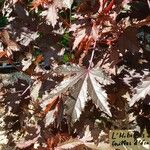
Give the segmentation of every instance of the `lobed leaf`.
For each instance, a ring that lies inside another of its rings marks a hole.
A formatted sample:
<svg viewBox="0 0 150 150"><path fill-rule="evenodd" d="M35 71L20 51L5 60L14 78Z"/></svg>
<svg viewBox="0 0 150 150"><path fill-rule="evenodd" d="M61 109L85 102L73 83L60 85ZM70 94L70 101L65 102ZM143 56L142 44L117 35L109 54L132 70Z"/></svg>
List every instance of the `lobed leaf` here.
<svg viewBox="0 0 150 150"><path fill-rule="evenodd" d="M70 116L72 120L72 122L75 122L80 116L83 110L88 99L87 96L88 93L95 105L101 109L105 112L110 116L111 116L111 113L109 109L107 100L107 96L106 92L102 89L102 85L100 83L104 84L104 85L112 83L112 80L107 77L101 70L97 68L87 69L80 67L75 66L75 70L73 69L72 77L71 74L71 70L69 65L67 70L65 66L65 70L64 74L69 74L69 77L65 78L57 87L52 90L47 98L42 102L41 106L44 107L49 103L54 96L58 95L58 96L65 92L69 90L70 92L70 96L65 102L67 106L66 109L66 114ZM78 67L78 71L74 72ZM58 67L59 69L58 68L59 72L60 67ZM70 72L67 71L70 70Z"/></svg>

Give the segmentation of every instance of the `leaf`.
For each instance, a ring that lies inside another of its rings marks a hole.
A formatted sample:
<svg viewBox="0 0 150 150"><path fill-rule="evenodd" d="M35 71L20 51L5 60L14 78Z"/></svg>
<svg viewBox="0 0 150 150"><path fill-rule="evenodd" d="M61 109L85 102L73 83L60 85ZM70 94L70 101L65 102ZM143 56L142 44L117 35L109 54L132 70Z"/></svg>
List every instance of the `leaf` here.
<svg viewBox="0 0 150 150"><path fill-rule="evenodd" d="M124 53L125 50L128 50L133 53L138 52L139 52L140 48L138 41L137 36L138 31L137 28L133 27L127 27L123 34L119 37L118 42L118 47L120 51L120 52Z"/></svg>
<svg viewBox="0 0 150 150"><path fill-rule="evenodd" d="M150 10L150 0L147 0L147 2Z"/></svg>
<svg viewBox="0 0 150 150"><path fill-rule="evenodd" d="M93 137L91 135L90 126L88 125L85 130L84 135L82 138L79 139L84 142L88 141L92 141L93 139Z"/></svg>
<svg viewBox="0 0 150 150"><path fill-rule="evenodd" d="M49 0L33 0L31 4L33 10L34 9L35 9L41 5L42 6L45 4L49 4L47 3L51 1Z"/></svg>
<svg viewBox="0 0 150 150"><path fill-rule="evenodd" d="M68 134L66 133L59 133L59 131L56 135L52 136L49 138L48 137L47 144L47 149L55 149L53 148L59 144L57 143L61 143L65 141L66 141L72 137Z"/></svg>
<svg viewBox="0 0 150 150"><path fill-rule="evenodd" d="M122 2L122 6L124 6L131 2L133 0L123 0Z"/></svg>
<svg viewBox="0 0 150 150"><path fill-rule="evenodd" d="M78 46L84 37L85 37L86 33L86 29L84 27L82 30L78 31L76 37L74 41L73 48L74 50L77 46L78 48Z"/></svg>
<svg viewBox="0 0 150 150"><path fill-rule="evenodd" d="M22 62L21 62L23 66L22 70L25 71L26 70L31 66L32 62L32 54L28 53L26 57L26 59L22 59Z"/></svg>
<svg viewBox="0 0 150 150"><path fill-rule="evenodd" d="M40 6L41 5L42 6L47 5L51 2L53 1L51 0L33 0L32 5L32 9L34 9ZM73 0L62 0L63 3L65 7L69 8L70 10L71 8L71 6L73 2ZM55 1L58 2L58 0L54 0L55 3ZM61 1L60 0L60 2L61 2Z"/></svg>
<svg viewBox="0 0 150 150"><path fill-rule="evenodd" d="M83 147L84 150L86 148L84 147L89 148L93 150L104 150L108 149L111 150L115 150L111 145L107 143L101 142L97 145L93 142L83 141L80 139L71 139L58 145L54 150L61 150L59 149L64 150L73 149L77 149L77 146L82 145L83 145L84 149Z"/></svg>
<svg viewBox="0 0 150 150"><path fill-rule="evenodd" d="M70 9L73 2L73 0L65 0L61 1L59 0L55 0L50 4L48 5L48 9L44 11L39 15L44 16L46 16L46 22L49 26L51 24L53 27L54 28L56 24L59 17L58 15L58 11L63 8L68 8ZM48 3L47 1L46 3Z"/></svg>
<svg viewBox="0 0 150 150"><path fill-rule="evenodd" d="M66 6L67 8L71 9L71 8L73 1L74 0L63 0L63 2Z"/></svg>
<svg viewBox="0 0 150 150"><path fill-rule="evenodd" d="M68 98L65 104L67 105L67 107L65 113L69 115L70 116L71 116L73 122L75 122L75 120L79 118L81 114L84 109L85 105L87 101L87 77L86 75L85 79L80 79L77 83L76 85L75 83L73 90L69 93L73 93L71 94L71 98Z"/></svg>
<svg viewBox="0 0 150 150"><path fill-rule="evenodd" d="M1 58L7 55L6 51L1 51L0 54L0 58Z"/></svg>
<svg viewBox="0 0 150 150"><path fill-rule="evenodd" d="M57 106L57 110L58 110L56 114L56 122L57 128L60 126L63 119L64 105L62 98L60 98L58 103Z"/></svg>
<svg viewBox="0 0 150 150"><path fill-rule="evenodd" d="M104 84L104 85L112 83L112 80L105 75L101 70L97 68L85 69L85 68L73 65L72 64L72 69L69 65L68 68L70 69L66 70L67 66L63 65L65 66L58 67L55 71L56 72L60 72L60 67L62 70L62 74L64 68L64 74L67 75L68 75L57 87L52 90L47 98L42 102L41 106L44 108L54 96L59 95L66 92L69 88L70 92L72 88L73 92L71 92L71 97L65 101L68 106L68 109L66 111L67 115L71 116L72 120L72 122L75 122L80 116L83 110L88 99L87 97L87 93L89 94L93 101L96 105L98 107L108 114L110 117L111 115L111 113L109 109L107 100L107 96L106 92L102 89L102 85L100 84ZM77 68L78 70L75 72L74 72Z"/></svg>
<svg viewBox="0 0 150 150"><path fill-rule="evenodd" d="M114 0L111 0L111 1L107 7L103 9L103 13L107 13L111 10L113 5L114 5Z"/></svg>
<svg viewBox="0 0 150 150"><path fill-rule="evenodd" d="M37 56L34 62L35 65L36 63L36 65L43 61L43 56L41 54Z"/></svg>
<svg viewBox="0 0 150 150"><path fill-rule="evenodd" d="M74 148L80 145L82 145L87 142L92 140L93 138L91 136L91 132L89 128L89 125L88 125L85 130L84 136L82 138L76 139L78 138L72 139L70 139L67 141L58 145L55 149L57 150L62 149L67 149Z"/></svg>
<svg viewBox="0 0 150 150"><path fill-rule="evenodd" d="M24 140L21 141L16 143L16 147L21 148L19 149L23 149L27 147L28 147L36 142L40 136L40 132L41 130L40 126L37 126L37 131L36 132L37 136L31 140L26 141Z"/></svg>
<svg viewBox="0 0 150 150"><path fill-rule="evenodd" d="M28 46L30 43L31 42L37 39L39 36L38 32L31 31L25 27L20 30L20 34L19 38L18 36L16 40L22 45L24 46Z"/></svg>
<svg viewBox="0 0 150 150"><path fill-rule="evenodd" d="M58 11L55 5L56 4L53 4L49 6L48 10L44 11L40 14L42 16L46 16L46 22L49 26L51 24L54 28L57 22L58 17L59 19L57 12L58 14Z"/></svg>
<svg viewBox="0 0 150 150"><path fill-rule="evenodd" d="M57 111L57 106L56 108L50 111L46 114L45 121L45 127L46 127L50 124L54 122L55 118L55 114Z"/></svg>
<svg viewBox="0 0 150 150"><path fill-rule="evenodd" d="M88 88L89 88L88 90L90 95L92 99L96 105L97 106L98 106L105 112L110 116L111 116L110 110L109 109L107 101L106 103L107 97L107 95L106 93L102 88L101 86L97 81L101 82L99 81L102 79L98 80L99 79L95 77L98 77L96 76L91 75L88 81L89 83L87 84L89 84Z"/></svg>
<svg viewBox="0 0 150 150"><path fill-rule="evenodd" d="M46 113L45 120L45 127L46 127L50 124L54 122L56 117L56 113L58 113L58 108L56 107L58 104L59 97L57 96L56 96L52 99L51 99L50 103L45 107L47 108L43 111Z"/></svg>
<svg viewBox="0 0 150 150"><path fill-rule="evenodd" d="M80 55L82 51L88 51L91 46L94 45L94 44L97 40L99 37L99 29L97 25L96 26L96 22L93 21L93 22L88 23L90 22L87 23L89 24L83 27L81 27L77 29L76 25L72 25L71 29L69 30L71 31L75 30L74 37L75 35L75 39L74 41L72 50L73 49L78 48L77 53L76 51L75 57L79 57L77 56Z"/></svg>
<svg viewBox="0 0 150 150"><path fill-rule="evenodd" d="M9 34L7 30L3 30L0 34L0 37L3 43L7 46L7 50L14 51L19 51L20 49L20 47L17 43L10 39L10 38Z"/></svg>
<svg viewBox="0 0 150 150"><path fill-rule="evenodd" d="M9 143L8 142L8 139L6 135L5 131L0 131L0 145L5 144Z"/></svg>
<svg viewBox="0 0 150 150"><path fill-rule="evenodd" d="M52 99L51 99L50 103L47 105L45 110L43 111L46 113L51 110L53 110L56 106L58 102L59 98L60 97L56 96Z"/></svg>
<svg viewBox="0 0 150 150"><path fill-rule="evenodd" d="M145 98L147 94L150 95L150 79L149 81L150 78L149 77L147 78L146 79L142 81L141 85L139 85L139 86L135 88L136 92L133 96L131 100L130 102L129 100L129 103L130 107L134 105L135 103L136 102L137 102L141 99Z"/></svg>
<svg viewBox="0 0 150 150"><path fill-rule="evenodd" d="M61 98L62 97L56 96L54 96L53 99L52 98L47 106L46 104L46 107L44 111L44 114L46 114L45 121L45 125L46 127L51 124L54 123L55 120L55 125L58 127L60 124L62 120L63 116L63 112L64 108L63 106L63 102Z"/></svg>
<svg viewBox="0 0 150 150"><path fill-rule="evenodd" d="M59 146L54 149L57 150L61 150L59 149L64 150L74 148L79 145L84 144L82 142L77 139L72 139L68 141L60 144Z"/></svg>
<svg viewBox="0 0 150 150"><path fill-rule="evenodd" d="M42 82L37 80L37 82L36 80L32 87L31 92L31 94L30 94L33 100L37 100L37 99L39 95L39 91L42 85Z"/></svg>
<svg viewBox="0 0 150 150"><path fill-rule="evenodd" d="M6 17L2 16L0 18L0 28L6 26L8 23L8 21Z"/></svg>
<svg viewBox="0 0 150 150"><path fill-rule="evenodd" d="M73 148L77 149L77 146L82 145L84 146L82 147L87 147L91 149L98 150L104 150L108 149L110 150L114 150L113 147L109 146L111 145L103 142L101 142L97 145L92 141L93 139L93 137L91 137L91 131L89 129L89 125L88 125L85 130L84 136L81 138L69 139L69 140L58 145L55 149L56 150L67 150L72 148L73 150Z"/></svg>

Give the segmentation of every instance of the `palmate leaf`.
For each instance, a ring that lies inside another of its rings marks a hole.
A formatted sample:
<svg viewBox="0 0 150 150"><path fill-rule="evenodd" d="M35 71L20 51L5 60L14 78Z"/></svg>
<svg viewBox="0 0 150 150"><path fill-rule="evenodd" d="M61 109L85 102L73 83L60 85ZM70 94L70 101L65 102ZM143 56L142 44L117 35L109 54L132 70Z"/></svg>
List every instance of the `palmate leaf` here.
<svg viewBox="0 0 150 150"><path fill-rule="evenodd" d="M71 95L65 102L67 106L65 111L67 115L71 116L72 122L75 122L80 116L83 110L88 99L88 95L90 96L96 106L106 113L111 117L111 113L108 106L107 97L106 91L102 89L102 84L104 85L112 83L113 81L105 75L101 69L97 68L85 69L85 68L74 65L68 66L68 67L64 65L59 67L54 71L60 74L60 70L62 70L61 73L67 75L68 75L57 87L52 90L47 98L42 102L41 106L45 109L47 105L51 102L51 100L54 96L59 95L59 96L63 93L64 93L68 90L70 91Z"/></svg>
<svg viewBox="0 0 150 150"><path fill-rule="evenodd" d="M61 0L63 1L58 0L54 0L53 2L52 0L50 4L47 3L49 3L48 1L44 2L46 3L40 2L40 5L44 6L44 4L47 4L47 5L48 9L44 11L39 15L44 16L46 16L46 23L50 25L51 24L54 28L56 24L58 19L59 19L58 11L62 9L63 8L67 8L71 9L71 8L73 1L74 0ZM39 5L39 4L35 3L32 4L34 9L35 8ZM38 0L34 1L36 2Z"/></svg>

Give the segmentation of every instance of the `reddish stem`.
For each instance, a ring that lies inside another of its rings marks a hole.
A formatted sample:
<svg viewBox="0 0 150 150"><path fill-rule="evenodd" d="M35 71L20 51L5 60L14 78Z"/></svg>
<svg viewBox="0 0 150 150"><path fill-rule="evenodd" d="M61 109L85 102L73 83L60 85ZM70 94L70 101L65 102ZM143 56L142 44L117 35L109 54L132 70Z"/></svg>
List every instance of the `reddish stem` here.
<svg viewBox="0 0 150 150"><path fill-rule="evenodd" d="M111 0L111 1L107 7L103 9L103 13L107 13L111 10L113 5L114 5L114 0Z"/></svg>

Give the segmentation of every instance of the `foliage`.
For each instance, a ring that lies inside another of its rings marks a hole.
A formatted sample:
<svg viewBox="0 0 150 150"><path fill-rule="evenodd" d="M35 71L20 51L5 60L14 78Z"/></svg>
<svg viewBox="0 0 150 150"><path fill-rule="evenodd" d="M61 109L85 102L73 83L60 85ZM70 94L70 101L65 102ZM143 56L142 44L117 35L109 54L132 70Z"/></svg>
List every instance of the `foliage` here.
<svg viewBox="0 0 150 150"><path fill-rule="evenodd" d="M1 13L0 20L0 98L0 124L0 144L2 144L2 149L43 149L47 150L54 149L115 149L109 145L108 135L110 130L117 129L132 129L139 132L141 135L145 128L150 135L150 102L149 98L150 92L150 82L149 78L150 62L150 0L81 0L6 0L0 2Z"/></svg>

